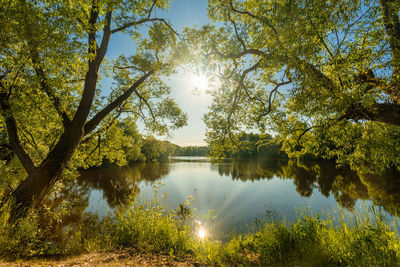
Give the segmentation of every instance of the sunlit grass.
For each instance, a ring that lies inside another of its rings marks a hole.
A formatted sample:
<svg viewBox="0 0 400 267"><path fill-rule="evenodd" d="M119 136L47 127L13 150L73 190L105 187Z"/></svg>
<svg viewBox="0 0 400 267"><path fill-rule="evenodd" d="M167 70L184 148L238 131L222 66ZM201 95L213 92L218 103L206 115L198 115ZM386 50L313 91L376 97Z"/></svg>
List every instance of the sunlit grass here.
<svg viewBox="0 0 400 267"><path fill-rule="evenodd" d="M72 225L60 232L59 236L38 225L37 217L34 212L31 217L21 221L14 229L7 224L8 210L3 209L0 215L0 257L16 258L46 255L63 255L84 253L88 251L121 248L134 248L138 251L146 253L164 254L174 258L182 259L193 258L204 264L234 266L240 265L285 266L395 266L400 263L400 243L397 225L385 220L381 213L372 207L355 216L353 221L344 218L343 210L338 222L328 216L322 220L318 214L311 215L299 210L297 222L290 223L277 219L258 220L256 230L250 233L234 236L226 242L219 241L209 231L212 222L201 222L192 216L189 207L182 205L177 209L168 212L156 194L155 198L149 201L132 200L129 204L119 207L115 213L107 216L100 220L94 215L85 214L79 224ZM54 214L54 219L58 221L58 214Z"/></svg>

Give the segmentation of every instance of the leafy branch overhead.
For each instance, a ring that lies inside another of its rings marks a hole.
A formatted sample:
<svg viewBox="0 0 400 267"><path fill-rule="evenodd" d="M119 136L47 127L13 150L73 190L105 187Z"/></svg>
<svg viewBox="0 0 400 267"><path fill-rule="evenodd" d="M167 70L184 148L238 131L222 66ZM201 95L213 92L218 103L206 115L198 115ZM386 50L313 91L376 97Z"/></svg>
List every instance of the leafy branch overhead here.
<svg viewBox="0 0 400 267"><path fill-rule="evenodd" d="M381 1L300 1L211 0L209 4L209 15L211 19L225 24L222 28L207 26L197 31L187 31L193 39L192 43L201 42L205 57L218 67L223 86L214 93L216 97L210 111L204 118L209 129L207 140L213 147L222 146L232 135L247 129L273 133L280 136L280 141L291 156L311 154L328 158L336 158L339 162L348 163L365 171L377 171L393 167L400 169L399 133L400 119L400 37L399 2L395 0ZM383 140L376 140L373 136L380 137L382 132L391 133ZM380 160L372 155L380 155Z"/></svg>

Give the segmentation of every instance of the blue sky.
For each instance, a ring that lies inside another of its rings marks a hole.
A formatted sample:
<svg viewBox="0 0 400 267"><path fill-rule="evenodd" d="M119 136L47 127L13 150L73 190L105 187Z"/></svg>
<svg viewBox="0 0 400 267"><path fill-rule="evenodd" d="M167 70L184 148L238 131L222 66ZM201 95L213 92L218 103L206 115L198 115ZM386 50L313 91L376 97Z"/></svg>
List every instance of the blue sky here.
<svg viewBox="0 0 400 267"><path fill-rule="evenodd" d="M211 104L211 97L205 93L193 94L194 86L189 80L193 78L193 74L179 70L179 74L169 77L168 83L171 88L172 96L183 111L188 114L188 125L178 130L171 131L172 140L165 137L157 137L157 138L170 141L179 145L185 146L192 145L205 145L204 139L205 137L205 126L202 120L203 115L207 110L207 106ZM207 16L207 0L172 0L170 4L170 8L168 12L161 10L155 10L157 17L166 18L178 32L181 32L183 27L192 27L196 25L200 27L210 22ZM135 44L128 35L118 34L111 38L109 48L106 56L111 59L123 54L128 55L135 53ZM104 91L107 91L107 87L111 86L110 81L104 81L103 84ZM139 130L146 135L144 128L139 123Z"/></svg>

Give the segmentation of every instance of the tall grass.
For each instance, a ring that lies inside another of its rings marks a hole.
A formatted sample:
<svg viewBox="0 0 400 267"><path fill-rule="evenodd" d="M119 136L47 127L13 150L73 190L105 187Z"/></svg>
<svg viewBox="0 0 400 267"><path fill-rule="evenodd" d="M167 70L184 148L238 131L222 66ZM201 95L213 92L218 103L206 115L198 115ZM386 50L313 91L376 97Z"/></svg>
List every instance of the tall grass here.
<svg viewBox="0 0 400 267"><path fill-rule="evenodd" d="M318 215L310 216L305 213L299 213L297 222L290 224L276 221L270 222L265 222L257 232L235 237L228 242L217 246L218 253L214 253L208 260L214 264L231 265L302 266L396 266L400 264L400 245L398 232L389 227L378 213L369 214L359 217L350 226L345 222L335 226L331 219L321 219Z"/></svg>
<svg viewBox="0 0 400 267"><path fill-rule="evenodd" d="M167 212L162 202L156 198L145 203L134 199L127 205L121 207L101 220L95 216L86 214L80 223L66 228L56 234L48 231L38 224L37 216L34 212L29 218L23 220L16 226L12 227L7 224L7 211L3 209L0 214L0 257L7 258L11 256L16 258L59 254L63 255L80 253L96 250L130 247L144 253L164 254L180 259L193 258L204 264L234 266L240 265L285 266L393 266L400 265L400 241L397 228L392 226L374 209L359 215L351 222L342 217L339 223L334 223L333 219L322 219L317 215L311 216L304 212L299 212L297 221L292 223L276 220L258 221L257 231L242 235L236 235L227 242L221 242L211 238L199 239L195 233L195 223L188 210L183 209Z"/></svg>
<svg viewBox="0 0 400 267"><path fill-rule="evenodd" d="M59 211L46 217L51 219L46 226L40 220L38 215L41 211L30 212L30 216L19 221L14 225L9 225L8 220L10 212L6 205L0 211L0 258L23 258L35 256L68 255L106 249L129 247L145 252L166 254L175 257L182 258L193 254L193 236L190 223L184 222L188 214L182 214L175 210L167 213L162 202L156 193L154 199L145 202L133 199L125 205L119 207L113 214L109 214L100 220L97 216L89 213L83 213L79 223L75 223L55 231L56 227L48 227L55 222L61 221L65 211Z"/></svg>
<svg viewBox="0 0 400 267"><path fill-rule="evenodd" d="M106 217L107 227L106 232L111 234L114 246L125 247L133 247L139 250L150 252L168 254L172 256L184 257L192 252L193 243L193 237L189 225L178 223L179 217L175 211L167 213L160 201L156 197L152 201L146 202L134 201L116 210L113 216Z"/></svg>

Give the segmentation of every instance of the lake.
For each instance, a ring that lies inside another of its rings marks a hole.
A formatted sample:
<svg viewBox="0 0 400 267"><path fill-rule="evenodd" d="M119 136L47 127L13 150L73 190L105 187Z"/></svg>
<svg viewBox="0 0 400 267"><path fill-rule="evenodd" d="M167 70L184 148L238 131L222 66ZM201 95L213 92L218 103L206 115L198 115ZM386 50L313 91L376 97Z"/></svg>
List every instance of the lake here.
<svg viewBox="0 0 400 267"><path fill-rule="evenodd" d="M75 206L70 218L78 218L83 211L94 213L101 217L112 211L121 203L125 203L133 194L138 196L142 201L153 198L154 186L158 187L159 196L163 196L168 208L175 209L189 200L191 210L196 219L203 222L217 238L223 239L232 231L243 233L252 229L255 218L279 219L291 222L295 220L298 212L306 211L312 214L319 213L323 216L337 216L340 206L349 217L362 212L364 208L373 205L383 212L389 220L400 211L400 179L396 173L386 173L382 175L359 175L347 168L336 168L333 162L313 161L300 162L277 159L263 159L244 161L228 161L218 165L212 164L203 157L173 157L168 162L138 163L128 167L116 167L83 171L78 179L67 183L61 194L61 198L74 200Z"/></svg>

